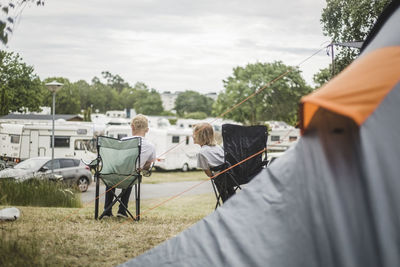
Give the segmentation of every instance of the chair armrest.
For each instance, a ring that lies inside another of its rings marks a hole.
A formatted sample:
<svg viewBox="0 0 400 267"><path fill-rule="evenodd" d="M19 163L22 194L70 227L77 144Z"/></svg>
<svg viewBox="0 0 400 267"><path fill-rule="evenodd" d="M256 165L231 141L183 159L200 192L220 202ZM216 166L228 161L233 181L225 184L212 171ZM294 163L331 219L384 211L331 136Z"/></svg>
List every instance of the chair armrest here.
<svg viewBox="0 0 400 267"><path fill-rule="evenodd" d="M223 163L220 165L213 167L210 168L211 171L216 172L222 171L228 168L229 164L226 162L224 163Z"/></svg>
<svg viewBox="0 0 400 267"><path fill-rule="evenodd" d="M82 158L81 160L83 163L91 168L93 168L97 166L99 162L98 158L95 159L88 163L89 162L85 162Z"/></svg>

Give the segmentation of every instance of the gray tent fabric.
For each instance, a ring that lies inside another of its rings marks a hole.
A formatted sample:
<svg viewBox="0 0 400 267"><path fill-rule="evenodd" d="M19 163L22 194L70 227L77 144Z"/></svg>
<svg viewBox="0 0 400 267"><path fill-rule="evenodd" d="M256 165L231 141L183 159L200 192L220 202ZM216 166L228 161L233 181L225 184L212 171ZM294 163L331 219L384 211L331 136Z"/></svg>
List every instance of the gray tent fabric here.
<svg viewBox="0 0 400 267"><path fill-rule="evenodd" d="M180 234L120 266L257 266L312 267L320 266L329 267L344 266L383 267L400 266L400 166L398 162L400 158L400 69L399 81L369 117L360 127L351 119L322 108L317 110L306 132L294 147L290 149L267 168L262 170L246 187L213 213ZM394 25L389 21L381 30L397 37L393 45L399 44L400 36L398 27L391 32L385 29ZM396 21L400 16L397 3L397 10L391 17ZM379 47L384 42L372 40L370 44Z"/></svg>
<svg viewBox="0 0 400 267"><path fill-rule="evenodd" d="M400 266L400 181L399 177L400 167L393 159L400 159L400 144L398 136L400 129L398 120L400 97L400 83L378 109L361 128L348 118L331 113L325 110L318 111L307 135L300 139L297 145L275 161L268 169L264 169L246 188L224 204L221 208L179 235L142 255L121 266L323 266Z"/></svg>

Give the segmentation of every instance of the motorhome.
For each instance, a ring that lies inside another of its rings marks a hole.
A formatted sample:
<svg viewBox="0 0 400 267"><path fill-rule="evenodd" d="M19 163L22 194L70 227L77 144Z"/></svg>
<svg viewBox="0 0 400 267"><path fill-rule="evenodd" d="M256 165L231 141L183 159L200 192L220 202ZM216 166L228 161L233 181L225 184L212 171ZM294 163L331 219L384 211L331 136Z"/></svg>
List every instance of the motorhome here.
<svg viewBox="0 0 400 267"><path fill-rule="evenodd" d="M13 162L18 162L33 157L43 156L52 157L52 123L21 124L15 123L2 123L0 126L0 159ZM54 132L54 157L72 157L89 161L96 158L95 148L93 140L93 130L91 125L71 122L56 122Z"/></svg>
<svg viewBox="0 0 400 267"><path fill-rule="evenodd" d="M283 152L287 150L288 148L296 143L300 137L300 133L299 129L293 127L289 127L289 128L272 129L269 131L267 143L267 151L270 152Z"/></svg>
<svg viewBox="0 0 400 267"><path fill-rule="evenodd" d="M196 155L201 147L193 143L192 130L188 129L178 129L170 127L165 129L161 128L150 128L146 136L149 141L155 145L157 158L154 166L159 169L168 170L181 169L183 172L191 169L195 169L197 165L197 160ZM132 136L130 126L108 126L105 131L105 135L111 137L119 139Z"/></svg>

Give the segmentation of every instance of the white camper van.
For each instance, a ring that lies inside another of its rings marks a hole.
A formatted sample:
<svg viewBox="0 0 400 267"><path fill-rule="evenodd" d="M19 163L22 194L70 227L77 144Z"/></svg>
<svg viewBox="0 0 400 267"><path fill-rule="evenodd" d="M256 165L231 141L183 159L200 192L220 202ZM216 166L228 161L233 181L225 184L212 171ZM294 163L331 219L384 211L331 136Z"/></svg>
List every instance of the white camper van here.
<svg viewBox="0 0 400 267"><path fill-rule="evenodd" d="M0 158L9 161L18 162L33 157L44 156L51 157L52 153L52 123L20 124L10 124L4 123L0 125ZM54 157L72 157L85 160L90 161L96 158L95 148L93 145L93 131L91 126L77 123L68 123L64 122L55 124L55 135Z"/></svg>
<svg viewBox="0 0 400 267"><path fill-rule="evenodd" d="M194 144L192 136L192 129L182 129L170 128L164 129L154 128L150 128L146 136L149 141L155 145L156 150L157 160L155 163L155 167L160 169L167 170L182 169L180 170L185 171L196 168L197 164L197 160L196 155L200 148L199 146ZM107 127L105 131L105 135L111 137L120 139L124 137L128 137L132 135L130 126L118 126L116 125Z"/></svg>
<svg viewBox="0 0 400 267"><path fill-rule="evenodd" d="M273 129L269 132L268 136L267 147L267 151L270 152L282 152L286 151L289 147L296 143L300 137L300 133L299 129L292 127L291 128L285 129Z"/></svg>

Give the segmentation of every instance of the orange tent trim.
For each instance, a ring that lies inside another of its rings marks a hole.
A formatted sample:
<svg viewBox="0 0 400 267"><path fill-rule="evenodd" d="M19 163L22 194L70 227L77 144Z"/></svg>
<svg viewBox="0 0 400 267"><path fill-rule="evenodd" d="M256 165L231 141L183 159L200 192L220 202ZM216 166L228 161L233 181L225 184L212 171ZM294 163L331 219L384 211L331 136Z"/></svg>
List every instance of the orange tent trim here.
<svg viewBox="0 0 400 267"><path fill-rule="evenodd" d="M302 116L301 127L303 133L309 125L314 114L320 107L351 118L360 126L369 116L376 109L386 96L400 80L400 46L394 46L378 49L360 57L356 60L337 76L328 83L316 91L306 96L301 99L301 114Z"/></svg>

